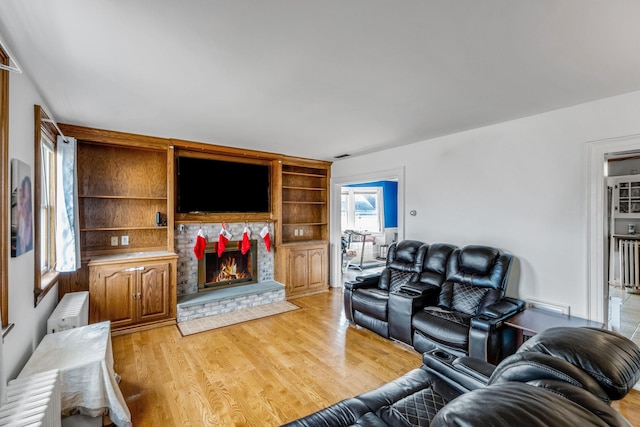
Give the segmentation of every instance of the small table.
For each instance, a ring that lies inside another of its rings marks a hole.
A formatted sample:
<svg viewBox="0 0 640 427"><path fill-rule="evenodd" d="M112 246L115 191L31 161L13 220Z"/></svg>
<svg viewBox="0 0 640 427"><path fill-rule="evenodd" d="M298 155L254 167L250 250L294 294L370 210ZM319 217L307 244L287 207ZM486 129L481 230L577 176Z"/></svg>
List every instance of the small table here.
<svg viewBox="0 0 640 427"><path fill-rule="evenodd" d="M132 427L130 412L118 386L117 376L114 372L109 320L85 326L45 335L40 343L20 373L18 378L22 378L38 373L55 369L60 370L61 411L63 416L79 413L93 417L108 415L113 423L121 427Z"/></svg>
<svg viewBox="0 0 640 427"><path fill-rule="evenodd" d="M548 310L537 308L528 308L504 321L505 324L517 330L517 346L519 347L524 341L525 336L530 337L547 329L554 327L586 327L603 328L605 324L578 317L555 312Z"/></svg>

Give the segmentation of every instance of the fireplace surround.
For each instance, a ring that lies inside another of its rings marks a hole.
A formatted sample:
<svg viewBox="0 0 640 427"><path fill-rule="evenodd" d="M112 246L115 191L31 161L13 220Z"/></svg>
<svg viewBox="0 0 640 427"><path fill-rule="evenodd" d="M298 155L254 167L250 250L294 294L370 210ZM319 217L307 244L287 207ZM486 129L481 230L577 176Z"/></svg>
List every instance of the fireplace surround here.
<svg viewBox="0 0 640 427"><path fill-rule="evenodd" d="M250 284L258 282L257 265L257 240L250 240L250 249L243 255L241 251L241 241L229 241L226 245L223 252L218 257L218 248L219 242L211 242L207 244L204 253L204 257L198 261L198 292L203 292L230 287Z"/></svg>

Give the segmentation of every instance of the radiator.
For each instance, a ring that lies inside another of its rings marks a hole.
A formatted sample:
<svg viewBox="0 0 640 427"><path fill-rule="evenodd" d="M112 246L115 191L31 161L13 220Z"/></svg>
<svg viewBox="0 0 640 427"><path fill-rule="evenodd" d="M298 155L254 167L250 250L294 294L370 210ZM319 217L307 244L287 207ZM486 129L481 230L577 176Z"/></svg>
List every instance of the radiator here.
<svg viewBox="0 0 640 427"><path fill-rule="evenodd" d="M0 426L10 427L61 427L60 376L59 370L53 370L14 380L9 382L7 388L7 402L0 407Z"/></svg>
<svg viewBox="0 0 640 427"><path fill-rule="evenodd" d="M619 242L620 266L620 280L621 286L626 287L640 286L640 240L620 239Z"/></svg>
<svg viewBox="0 0 640 427"><path fill-rule="evenodd" d="M52 313L47 322L47 333L53 333L77 327L88 325L89 295L87 291L66 293L60 301Z"/></svg>

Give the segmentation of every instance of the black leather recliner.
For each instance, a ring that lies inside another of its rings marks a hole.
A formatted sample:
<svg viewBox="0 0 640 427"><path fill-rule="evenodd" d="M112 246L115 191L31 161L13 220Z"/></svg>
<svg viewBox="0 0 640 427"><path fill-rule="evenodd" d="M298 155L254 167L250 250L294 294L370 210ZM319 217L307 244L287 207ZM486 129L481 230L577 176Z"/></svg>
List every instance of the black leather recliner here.
<svg viewBox="0 0 640 427"><path fill-rule="evenodd" d="M441 286L436 302L419 310L412 316L413 348L422 353L438 348L459 356L469 355L482 360L496 363L516 351L516 341L515 332L510 328L502 327L503 321L524 308L524 301L504 297L512 261L512 256L492 247L475 245L455 249L448 260L446 281Z"/></svg>
<svg viewBox="0 0 640 427"><path fill-rule="evenodd" d="M287 424L287 427L340 426L425 426L510 427L518 425L537 426L632 426L629 422L609 405L610 401L623 398L640 379L640 348L630 340L618 334L601 329L585 328L554 328L543 332L527 341L515 354L506 358L498 366L470 357L458 358L439 349L424 353L422 366L379 388L335 404Z"/></svg>
<svg viewBox="0 0 640 427"><path fill-rule="evenodd" d="M389 339L389 293L399 290L401 286L416 280L420 271L425 249L421 249L424 243L414 240L404 240L398 243L391 244L388 250L386 265L381 274L377 274L360 276L353 281L349 281L344 284L344 305L346 318L351 322L371 330L384 337Z"/></svg>
<svg viewBox="0 0 640 427"><path fill-rule="evenodd" d="M412 316L424 306L436 304L441 287L447 276L447 266L449 258L457 246L441 243L432 244L424 244L419 251L419 256L422 260L419 266L420 271L415 280L401 286L390 294L389 301L389 332L390 338L412 345L413 330L412 325Z"/></svg>

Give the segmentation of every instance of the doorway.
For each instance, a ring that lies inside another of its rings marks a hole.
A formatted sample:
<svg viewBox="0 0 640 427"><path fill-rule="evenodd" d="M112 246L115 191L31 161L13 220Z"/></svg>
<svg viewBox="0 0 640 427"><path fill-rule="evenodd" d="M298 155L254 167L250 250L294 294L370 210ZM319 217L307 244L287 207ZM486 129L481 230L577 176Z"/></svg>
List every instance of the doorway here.
<svg viewBox="0 0 640 427"><path fill-rule="evenodd" d="M365 274L373 270L364 269L364 272L356 268L344 270L342 245L343 229L342 225L343 217L343 188L356 188L373 183L389 181L397 183L397 228L393 235L398 241L404 237L404 168L395 169L332 179L331 192L331 243L331 281L332 287L341 287L343 282L343 272L353 273L354 275ZM352 218L350 224L358 224ZM366 255L374 258L375 253ZM388 241L388 236L383 239ZM358 258L363 254L358 253ZM379 238L381 243L383 238Z"/></svg>
<svg viewBox="0 0 640 427"><path fill-rule="evenodd" d="M621 232L611 218L611 207L609 203L608 166L609 160L636 155L640 155L640 135L589 142L588 146L589 174L588 209L588 250L589 254L588 273L588 309L590 319L603 322L613 329L619 327L619 332L638 343L640 339L640 333L637 328L640 323L640 298L632 298L622 289L610 286L610 269L616 266L611 264L610 253L614 248L610 244L610 236ZM610 315L615 313L616 309L620 309L620 320L615 326Z"/></svg>

